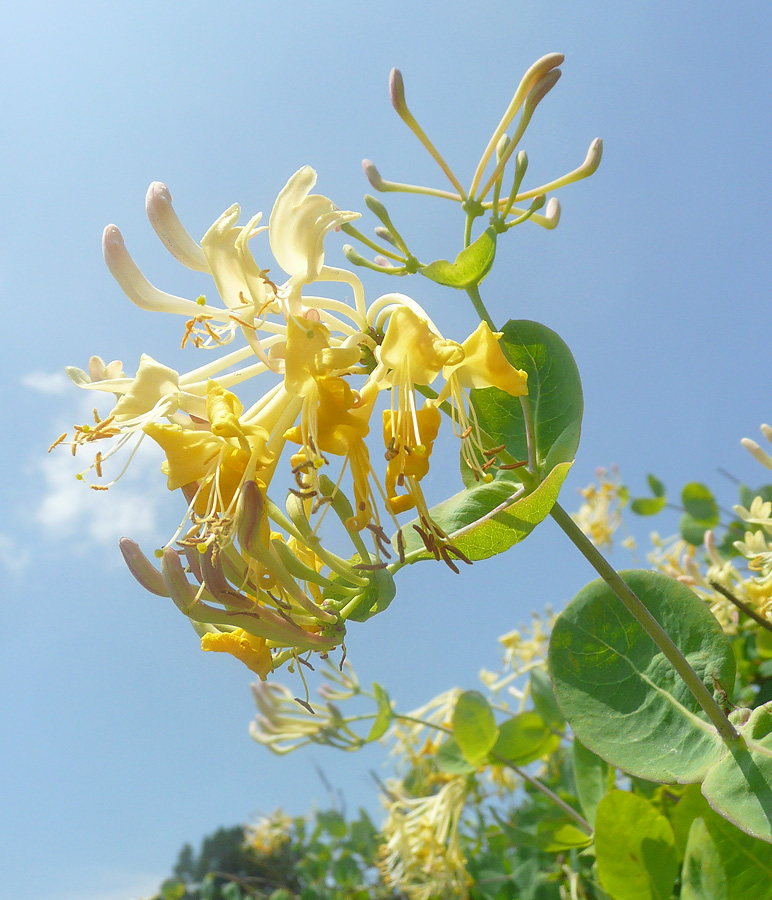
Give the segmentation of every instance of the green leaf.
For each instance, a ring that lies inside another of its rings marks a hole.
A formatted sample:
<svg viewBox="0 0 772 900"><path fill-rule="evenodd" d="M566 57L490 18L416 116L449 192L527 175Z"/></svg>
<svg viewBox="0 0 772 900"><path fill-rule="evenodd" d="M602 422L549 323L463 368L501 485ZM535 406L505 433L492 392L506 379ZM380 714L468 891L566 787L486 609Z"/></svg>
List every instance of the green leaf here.
<svg viewBox="0 0 772 900"><path fill-rule="evenodd" d="M168 879L161 884L160 891L160 896L161 900L180 900L186 895L186 887L184 883L175 878L173 879Z"/></svg>
<svg viewBox="0 0 772 900"><path fill-rule="evenodd" d="M379 684L373 682L373 690L377 706L377 714L372 726L365 740L367 742L375 741L381 737L388 729L393 719L393 712L389 695Z"/></svg>
<svg viewBox="0 0 772 900"><path fill-rule="evenodd" d="M705 533L711 526L695 519L688 513L682 516L679 524L679 528L681 535L686 542L694 546L701 546L704 542L704 537Z"/></svg>
<svg viewBox="0 0 772 900"><path fill-rule="evenodd" d="M664 498L666 495L665 487L663 483L652 474L647 474L647 482L655 498Z"/></svg>
<svg viewBox="0 0 772 900"><path fill-rule="evenodd" d="M439 747L435 756L436 763L440 771L450 774L457 775L466 775L477 771L479 764L472 764L465 759L458 744L452 737L448 737Z"/></svg>
<svg viewBox="0 0 772 900"><path fill-rule="evenodd" d="M579 741L610 763L640 778L666 783L699 781L722 756L725 747L687 687L649 637L603 580L596 580L583 589L556 620L550 642L549 664L558 703ZM735 659L729 642L705 603L682 584L657 572L635 570L619 573L676 644L709 689L715 691L714 679L727 689L735 684Z"/></svg>
<svg viewBox="0 0 772 900"><path fill-rule="evenodd" d="M713 495L707 486L694 482L686 485L682 491L682 503L686 513L694 519L708 527L714 527L719 521L719 511Z"/></svg>
<svg viewBox="0 0 772 900"><path fill-rule="evenodd" d="M702 785L702 792L714 810L748 834L765 841L772 842L772 701L754 710L736 710L730 717L734 722L743 739L727 753L707 774ZM738 721L746 717L747 721L742 725Z"/></svg>
<svg viewBox="0 0 772 900"><path fill-rule="evenodd" d="M746 897L756 900L772 896L772 846L741 831L710 808L695 784L688 787L673 812L672 820L677 842L685 844L685 862L683 870L684 891L689 883L690 893L682 893L682 897L694 900L715 897L719 900L739 900ZM698 866L704 872L713 868L717 856L722 872L708 879L703 876L701 886L705 893L697 893ZM725 885L725 893L716 893L716 886ZM693 858L690 872L689 860L690 852ZM694 832L696 822L702 823Z"/></svg>
<svg viewBox="0 0 772 900"><path fill-rule="evenodd" d="M718 850L702 818L695 818L692 823L688 837L682 875L681 900L732 900L732 896L728 892L728 887L724 870Z"/></svg>
<svg viewBox="0 0 772 900"><path fill-rule="evenodd" d="M537 837L539 841L539 848L546 852L562 852L568 850L584 848L592 842L592 836L570 823L563 823L556 826L538 827L537 832Z"/></svg>
<svg viewBox="0 0 772 900"><path fill-rule="evenodd" d="M666 499L663 497L653 497L649 498L637 498L633 500L630 505L630 509L637 515L646 516L655 515L662 511L666 505Z"/></svg>
<svg viewBox="0 0 772 900"><path fill-rule="evenodd" d="M609 789L609 774L610 768L606 762L582 744L578 739L574 738L573 743L573 749L574 777L578 798L587 821L593 826L598 805Z"/></svg>
<svg viewBox="0 0 772 900"><path fill-rule="evenodd" d="M318 826L333 837L339 839L345 837L348 829L344 818L337 810L328 810L326 811L318 811L316 815Z"/></svg>
<svg viewBox="0 0 772 900"><path fill-rule="evenodd" d="M514 365L528 373L528 396L534 427L537 461L547 471L559 463L573 460L579 443L583 404L581 383L577 367L569 348L557 334L541 324L525 320L510 320L503 328L501 342L506 348ZM520 400L496 388L485 388L471 391L471 400L481 428L490 436L493 446L503 443L513 460L528 459L525 425ZM549 466L545 465L549 455Z"/></svg>
<svg viewBox="0 0 772 900"><path fill-rule="evenodd" d="M454 709L452 720L453 736L466 760L473 765L481 763L496 742L498 733L492 709L483 695L476 691L467 691L460 695Z"/></svg>
<svg viewBox="0 0 772 900"><path fill-rule="evenodd" d="M232 881L221 888L221 893L223 900L242 900L242 894L240 886L236 882Z"/></svg>
<svg viewBox="0 0 772 900"><path fill-rule="evenodd" d="M599 879L602 886L616 900L669 900L678 874L678 863L672 826L647 800L629 792L614 790L601 800L597 810L595 826L595 846Z"/></svg>
<svg viewBox="0 0 772 900"><path fill-rule="evenodd" d="M554 468L537 488L502 511L487 519L483 518L510 497L519 486L508 479L500 479L462 491L430 510L432 518L447 534L451 543L473 561L486 559L508 549L526 538L531 532L549 513L557 499L561 487L570 467L570 463L562 463ZM402 528L405 552L409 562L433 558L412 526L421 524L417 518ZM396 545L396 536L391 542Z"/></svg>
<svg viewBox="0 0 772 900"><path fill-rule="evenodd" d="M489 227L469 246L460 252L453 263L443 259L435 261L418 269L421 274L433 281L451 287L461 289L477 285L482 281L489 271L495 258L497 234L493 227Z"/></svg>
<svg viewBox="0 0 772 900"><path fill-rule="evenodd" d="M546 852L559 852L586 847L592 842L592 836L587 834L569 821L564 817L559 819L541 818L538 823L535 832L513 826L503 820L494 812L494 817L511 843L515 845L527 847Z"/></svg>
<svg viewBox="0 0 772 900"><path fill-rule="evenodd" d="M502 723L499 727L498 737L491 751L494 756L502 758L517 766L523 766L537 759L548 756L555 751L560 744L560 736L555 734L536 711L525 711ZM499 760L491 759L494 763Z"/></svg>
<svg viewBox="0 0 772 900"><path fill-rule="evenodd" d="M545 668L538 667L531 670L530 677L530 695L536 710L548 724L561 730L565 724L565 720L555 698L552 682Z"/></svg>

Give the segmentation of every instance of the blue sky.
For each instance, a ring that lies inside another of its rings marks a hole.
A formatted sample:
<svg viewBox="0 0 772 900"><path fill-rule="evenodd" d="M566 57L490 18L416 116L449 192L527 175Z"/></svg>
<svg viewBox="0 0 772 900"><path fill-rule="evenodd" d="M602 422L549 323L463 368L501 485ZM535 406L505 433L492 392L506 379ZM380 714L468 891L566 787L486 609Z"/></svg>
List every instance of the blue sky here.
<svg viewBox="0 0 772 900"><path fill-rule="evenodd" d="M179 323L141 312L125 299L101 260L101 228L115 221L144 272L168 291L195 296L205 288L165 253L144 216L144 192L154 179L168 183L183 221L197 238L235 200L247 215L270 206L289 175L305 163L319 170L318 188L344 209L359 209L368 186L358 165L372 157L385 177L441 186L441 176L388 105L387 76L392 65L402 69L412 110L465 181L527 66L547 51L565 52L564 77L540 108L524 140L535 184L579 164L592 138L604 137L605 158L595 177L560 192L564 218L554 233L523 225L512 234L483 290L494 319L534 318L557 330L572 348L582 374L586 406L582 445L563 497L568 508L597 465L616 464L636 492L652 470L674 488L691 479L708 480L732 498L715 470L721 464L752 484L763 476L738 443L772 415L767 377L769 302L770 89L765 67L772 13L765 4L453 2L331 3L33 3L5 12L6 39L0 69L4 121L0 279L7 325L0 388L5 415L0 552L5 639L0 661L4 726L0 740L0 869L7 894L19 900L115 900L147 894L168 871L182 842L280 805L296 814L329 799L313 767L318 764L352 807L377 805L367 772L383 763L378 747L351 757L321 749L277 759L249 740L250 674L232 659L198 651L196 637L171 604L143 592L123 568L115 541L126 532L151 548L166 540L183 511L148 458L108 495L79 490L62 456L45 457L50 440L87 414L84 398L60 377L95 353L134 369L142 351L180 367ZM400 574L398 596L387 614L349 632L349 653L362 681L384 683L405 710L451 685L474 686L479 668L496 663L495 639L549 602L560 608L592 575L548 521L524 545L458 576L428 565ZM461 223L445 204L388 197L388 206L427 259L455 254ZM416 278L398 285L421 301L448 336L462 340L476 324L464 299ZM365 280L369 296L394 288L374 278ZM328 259L342 261L336 237L328 240Z"/></svg>

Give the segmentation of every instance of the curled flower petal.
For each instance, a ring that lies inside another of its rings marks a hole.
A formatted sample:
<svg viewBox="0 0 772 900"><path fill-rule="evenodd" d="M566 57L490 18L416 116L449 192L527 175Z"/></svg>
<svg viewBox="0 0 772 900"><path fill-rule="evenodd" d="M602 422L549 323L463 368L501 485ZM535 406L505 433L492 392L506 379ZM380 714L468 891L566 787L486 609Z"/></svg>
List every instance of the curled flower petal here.
<svg viewBox="0 0 772 900"><path fill-rule="evenodd" d="M271 251L279 264L292 278L301 283L309 283L317 278L324 263L323 240L328 231L360 217L360 213L338 210L328 197L309 194L317 179L316 172L309 166L304 166L293 175L279 194L272 210L269 225L269 236Z"/></svg>

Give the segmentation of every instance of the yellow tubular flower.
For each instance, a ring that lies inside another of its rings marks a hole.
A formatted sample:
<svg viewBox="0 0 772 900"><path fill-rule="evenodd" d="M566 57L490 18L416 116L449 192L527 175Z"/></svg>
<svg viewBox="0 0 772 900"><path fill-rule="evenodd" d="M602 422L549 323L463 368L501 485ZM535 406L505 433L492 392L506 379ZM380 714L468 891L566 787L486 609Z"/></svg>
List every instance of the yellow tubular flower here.
<svg viewBox="0 0 772 900"><path fill-rule="evenodd" d="M382 382L392 388L392 408L384 413L384 438L387 462L386 491L391 512L395 514L416 507L426 526L443 538L431 521L419 482L428 472L430 454L439 429L441 415L434 405L426 404L419 411L415 399L415 385L430 385L444 366L457 365L463 361L464 351L458 343L446 340L432 330L427 321L406 305L399 306L392 312L380 351L380 368L389 370L381 376ZM405 486L407 495L398 495L396 488Z"/></svg>
<svg viewBox="0 0 772 900"><path fill-rule="evenodd" d="M368 449L364 440L369 432L369 421L379 388L374 380L368 381L361 392L354 391L342 377L329 376L316 379L317 404L314 414L316 424L314 444L318 452L345 457L351 469L354 490L355 516L346 526L360 530L367 526L378 515L369 479L373 472ZM297 426L286 433L287 439L299 444L304 444L302 428ZM307 465L308 459L303 453L293 458L299 473L305 468L317 469Z"/></svg>
<svg viewBox="0 0 772 900"><path fill-rule="evenodd" d="M205 633L201 639L201 646L203 651L227 652L239 660L259 676L262 681L266 680L267 675L273 671L272 655L266 644L266 640L248 633L242 629L238 628L231 632L225 633Z"/></svg>
<svg viewBox="0 0 772 900"><path fill-rule="evenodd" d="M425 509L425 502L418 482L428 473L430 456L440 427L441 415L435 406L427 403L423 408L416 410L400 424L394 425L400 415L400 411L385 410L383 414L384 439L387 449L386 456L388 460L385 487L391 511L396 515L418 506L422 513ZM397 493L397 486L406 487L407 493L402 495ZM399 443L395 437L397 433L402 439Z"/></svg>
<svg viewBox="0 0 772 900"><path fill-rule="evenodd" d="M260 469L265 483L269 482L278 457L268 446L275 423L286 408L288 397L278 393L256 422L248 423L241 418L243 409L236 396L211 380L207 385L207 414L211 430L199 431L177 425L152 423L145 426L144 431L160 445L167 457L161 468L168 477L167 487L172 490L194 483L198 486L193 508L198 516L223 514L230 509L245 479Z"/></svg>
<svg viewBox="0 0 772 900"><path fill-rule="evenodd" d="M444 366L443 373L446 383L436 402L438 404L449 398L453 409L454 426L462 440L462 454L465 461L478 479L493 480L488 471L491 462L484 456L484 447L478 424L466 392L472 389L495 387L514 397L528 395L527 373L512 366L505 357L499 344L503 333L493 332L484 321L477 328L461 345L464 352L463 360L459 364ZM466 410L471 411L472 421Z"/></svg>
<svg viewBox="0 0 772 900"><path fill-rule="evenodd" d="M358 347L330 347L330 330L320 322L305 318L292 317L288 320L284 385L287 393L298 398L302 404L300 424L287 432L286 437L302 445L302 459L295 462L304 466L309 477L308 490L312 493L318 492L318 470L327 463L322 454L322 441L330 453L339 453L341 448L341 436L334 432L334 427L356 402L345 403L354 396L340 376L334 373L345 372L358 364L360 356ZM352 419L350 424L361 430L361 426ZM363 436L368 433L365 419ZM319 411L324 402L324 412Z"/></svg>

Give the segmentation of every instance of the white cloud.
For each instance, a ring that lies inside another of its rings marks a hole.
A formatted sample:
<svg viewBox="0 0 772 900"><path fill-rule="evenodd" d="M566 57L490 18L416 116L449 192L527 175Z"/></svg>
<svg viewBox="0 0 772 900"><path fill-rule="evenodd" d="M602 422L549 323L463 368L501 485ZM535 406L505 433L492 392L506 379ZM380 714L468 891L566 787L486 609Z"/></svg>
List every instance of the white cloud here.
<svg viewBox="0 0 772 900"><path fill-rule="evenodd" d="M18 575L25 571L31 562L31 551L8 534L0 533L0 565L13 575Z"/></svg>
<svg viewBox="0 0 772 900"><path fill-rule="evenodd" d="M21 383L26 387L37 392L50 395L60 396L72 389L72 384L64 372L47 373L40 370L35 370L21 377Z"/></svg>

